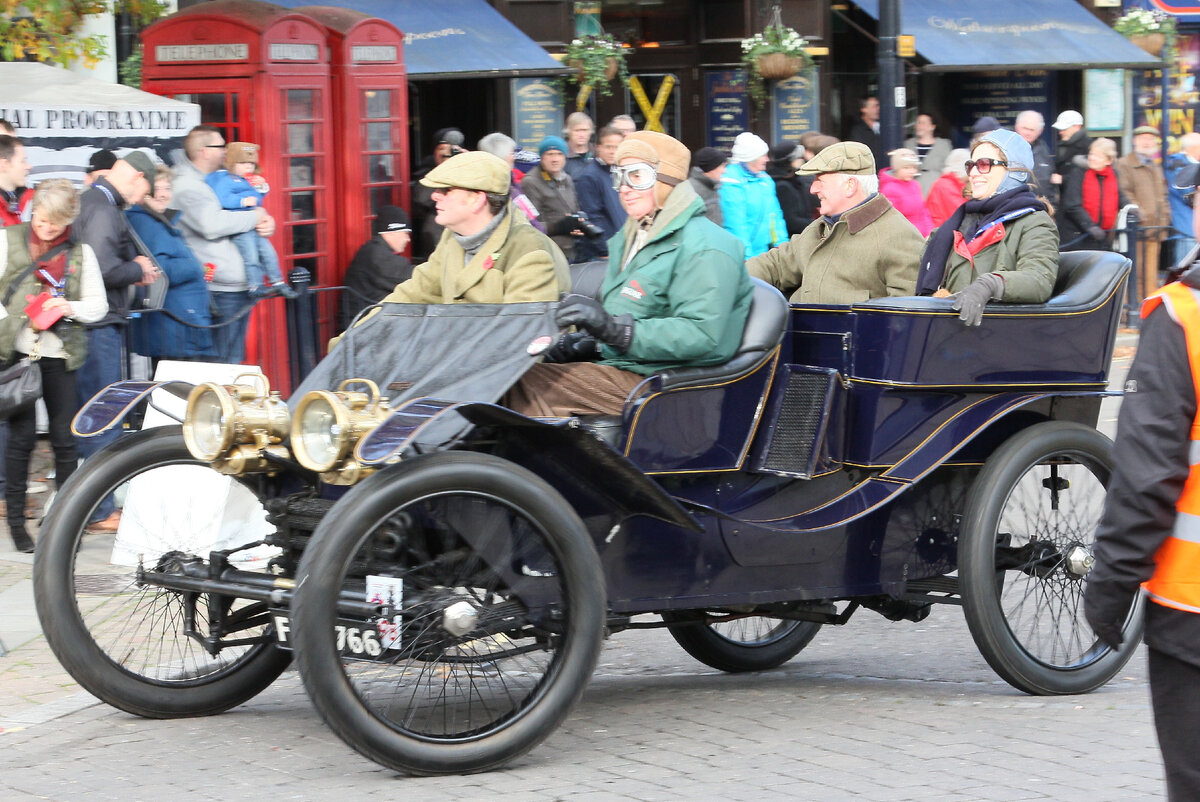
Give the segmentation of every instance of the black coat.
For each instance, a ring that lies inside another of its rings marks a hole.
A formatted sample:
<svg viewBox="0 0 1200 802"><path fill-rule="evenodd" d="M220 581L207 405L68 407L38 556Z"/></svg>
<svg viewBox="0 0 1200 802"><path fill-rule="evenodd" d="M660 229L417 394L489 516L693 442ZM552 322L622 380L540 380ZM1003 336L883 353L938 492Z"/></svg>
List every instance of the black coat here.
<svg viewBox="0 0 1200 802"><path fill-rule="evenodd" d="M1065 251L1084 250L1109 250L1111 246L1111 234L1100 240L1088 235L1090 226L1100 224L1090 217L1083 205L1083 184L1087 171L1073 168L1065 174L1061 192L1061 203L1056 213L1056 221L1060 235L1060 248ZM1100 178L1100 182L1102 198L1111 192L1116 192L1118 197L1118 210L1126 204L1114 172L1113 179Z"/></svg>
<svg viewBox="0 0 1200 802"><path fill-rule="evenodd" d="M125 200L102 176L80 198L80 212L72 226L74 240L90 246L95 253L104 282L109 309L105 317L88 327L92 328L125 322L125 315L129 308L130 288L143 279L142 266L133 260L138 254L124 212Z"/></svg>
<svg viewBox="0 0 1200 802"><path fill-rule="evenodd" d="M379 235L375 235L357 251L345 274L343 282L347 289L342 291L337 319L338 331L345 330L356 315L365 308L379 301L387 295L399 284L411 277L413 270L411 262L402 254L395 253Z"/></svg>
<svg viewBox="0 0 1200 802"><path fill-rule="evenodd" d="M810 192L811 182L806 184L801 177L796 175L790 164L782 167L772 163L767 166L766 172L775 180L776 193L785 221L789 237L798 234L814 220L815 198Z"/></svg>
<svg viewBox="0 0 1200 802"><path fill-rule="evenodd" d="M1161 305L1143 322L1135 361L1129 373L1119 415L1115 447L1116 465L1109 485L1104 513L1097 533L1096 562L1086 581L1085 606L1089 621L1121 623L1142 582L1150 578L1154 570L1154 554L1171 531L1176 515L1175 506L1189 472L1189 432L1197 407L1183 330ZM1200 616L1147 601L1145 641L1150 647L1200 667Z"/></svg>
<svg viewBox="0 0 1200 802"><path fill-rule="evenodd" d="M851 128L847 137L848 140L860 142L868 146L872 153L875 161L876 172L890 166L890 161L882 144L881 135L875 132L872 126L860 119Z"/></svg>

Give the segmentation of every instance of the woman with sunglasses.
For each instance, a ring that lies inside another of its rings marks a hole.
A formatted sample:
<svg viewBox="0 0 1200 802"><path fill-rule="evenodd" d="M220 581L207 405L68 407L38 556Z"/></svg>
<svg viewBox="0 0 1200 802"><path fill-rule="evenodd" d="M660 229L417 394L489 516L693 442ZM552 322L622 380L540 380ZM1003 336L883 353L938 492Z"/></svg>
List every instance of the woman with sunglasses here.
<svg viewBox="0 0 1200 802"><path fill-rule="evenodd" d="M609 253L607 271L597 299L575 293L564 296L555 317L561 327L575 326L577 331L562 335L546 353L546 361L531 368L504 400L506 406L525 415L554 416L620 413L630 391L649 375L671 368L720 364L729 360L738 347L749 310L753 288L742 259L743 243L705 217L705 205L687 179L691 154L683 144L662 133L639 131L627 136L618 147L612 177L628 217L623 228L608 241Z"/></svg>
<svg viewBox="0 0 1200 802"><path fill-rule="evenodd" d="M917 287L918 295L955 295L955 307L965 325L979 325L985 304L992 299L1013 303L1042 303L1049 299L1058 271L1058 232L1043 200L1036 196L1029 184L1033 159L1030 144L1013 131L997 129L984 134L975 145L965 165L971 198L931 234L921 259Z"/></svg>
<svg viewBox="0 0 1200 802"><path fill-rule="evenodd" d="M98 321L108 313L108 304L98 262L89 245L71 242L70 227L79 213L79 195L67 179L48 179L39 184L33 196L31 222L0 229L0 296L7 314L0 322L0 355L7 363L35 353L42 380L43 398L49 418L49 435L55 458L56 486L61 487L77 467L76 442L69 425L78 407L74 374L87 356L85 323ZM14 545L21 552L32 552L35 547L26 530L25 507L29 459L36 442L34 407L14 413L8 420L9 436L5 457L7 520ZM38 329L30 319L28 299L46 295L40 310L49 314Z"/></svg>

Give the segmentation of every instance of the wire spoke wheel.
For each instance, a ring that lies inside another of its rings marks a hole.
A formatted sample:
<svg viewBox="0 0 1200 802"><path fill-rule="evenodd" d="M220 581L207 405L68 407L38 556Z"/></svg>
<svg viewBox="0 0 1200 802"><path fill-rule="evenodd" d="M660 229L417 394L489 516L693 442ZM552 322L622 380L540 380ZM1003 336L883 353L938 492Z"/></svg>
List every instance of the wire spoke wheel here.
<svg viewBox="0 0 1200 802"><path fill-rule="evenodd" d="M50 645L62 664L84 688L110 704L137 715L166 718L216 713L241 703L268 686L290 662L290 656L276 647L264 605L247 600L171 590L139 580L139 568L173 575L204 564L210 549L257 541L268 529L263 508L250 490L191 458L176 427L165 427L127 437L88 460L69 480L42 526L34 569L35 594L39 617ZM123 506L120 528L114 533L86 533L86 522L109 494ZM243 570L263 570L268 552L263 548L241 554Z"/></svg>
<svg viewBox="0 0 1200 802"><path fill-rule="evenodd" d="M731 672L759 671L774 668L789 661L811 642L821 627L820 623L789 620L763 616L738 616L706 623L698 622L684 614L669 613L662 615L672 636L685 651L700 662L722 671Z"/></svg>
<svg viewBox="0 0 1200 802"><path fill-rule="evenodd" d="M382 765L423 775L492 769L533 747L552 732L581 694L598 656L604 622L603 581L595 551L580 520L562 498L533 474L486 454L441 453L422 457L371 477L346 495L325 518L301 564L293 612L297 660L309 694L329 725L354 748ZM379 605L371 617L361 613L364 604Z"/></svg>
<svg viewBox="0 0 1200 802"><path fill-rule="evenodd" d="M988 460L973 487L964 519L960 547L960 568L965 616L980 651L997 673L1016 688L1035 694L1066 694L1087 692L1107 682L1127 661L1141 633L1140 604L1125 623L1128 647L1116 652L1097 639L1082 613L1085 584L1094 559L1095 533L1101 519L1112 465L1111 441L1097 431L1074 423L1046 422L1029 428L1002 445Z"/></svg>

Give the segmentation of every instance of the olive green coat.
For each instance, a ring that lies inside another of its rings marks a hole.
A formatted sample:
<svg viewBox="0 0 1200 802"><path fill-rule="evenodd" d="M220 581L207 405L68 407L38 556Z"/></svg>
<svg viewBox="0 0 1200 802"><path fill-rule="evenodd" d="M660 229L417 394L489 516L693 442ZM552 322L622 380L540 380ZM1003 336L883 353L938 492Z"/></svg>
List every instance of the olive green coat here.
<svg viewBox="0 0 1200 802"><path fill-rule="evenodd" d="M962 290L982 274L997 273L1004 279L1005 287L1001 301L1011 303L1043 303L1050 298L1057 277L1059 250L1059 238L1057 226L1045 211L1036 211L1004 223L1005 232L1002 240L984 248L974 255L974 265L964 256L954 251L949 255L943 286L952 293Z"/></svg>
<svg viewBox="0 0 1200 802"><path fill-rule="evenodd" d="M747 261L746 266L750 275L765 280L791 296L792 303L825 304L852 304L876 297L913 295L924 241L916 228L881 194L876 194L863 203L844 213L832 224L823 216L781 246Z"/></svg>
<svg viewBox="0 0 1200 802"><path fill-rule="evenodd" d="M478 252L467 262L464 250L449 230L445 230L437 247L427 262L416 267L411 278L398 285L383 301L420 304L461 303L489 304L557 301L561 293L569 290L570 280L568 264L560 249L545 235L533 228L524 216L510 211Z"/></svg>

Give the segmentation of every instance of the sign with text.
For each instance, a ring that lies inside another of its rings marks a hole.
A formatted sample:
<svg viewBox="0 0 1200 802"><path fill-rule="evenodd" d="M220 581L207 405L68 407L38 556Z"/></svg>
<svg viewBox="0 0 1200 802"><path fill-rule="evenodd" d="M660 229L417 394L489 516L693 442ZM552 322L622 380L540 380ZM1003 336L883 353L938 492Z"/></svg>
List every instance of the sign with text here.
<svg viewBox="0 0 1200 802"><path fill-rule="evenodd" d="M728 152L731 148L735 137L740 133L749 129L749 98L747 90L745 70L710 70L705 72L706 130L705 144Z"/></svg>
<svg viewBox="0 0 1200 802"><path fill-rule="evenodd" d="M534 77L530 78L517 78L512 80L512 104L514 127L513 136L519 147L536 152L539 144L548 135L561 135L563 123L561 111L563 101L551 78Z"/></svg>
<svg viewBox="0 0 1200 802"><path fill-rule="evenodd" d="M974 73L964 73L955 77L957 115L954 117L951 138L955 147L966 147L971 139L973 126L978 119L988 116L995 117L1002 126L1011 129L1017 115L1023 110L1033 110L1042 114L1047 123L1043 138L1049 145L1054 131L1050 126L1057 112L1050 103L1053 93L1053 74L1046 70L1026 71L989 71Z"/></svg>
<svg viewBox="0 0 1200 802"><path fill-rule="evenodd" d="M772 142L776 143L786 140L798 142L801 134L818 129L818 109L816 93L819 85L817 68L813 67L790 78L772 83L771 87L772 129Z"/></svg>
<svg viewBox="0 0 1200 802"><path fill-rule="evenodd" d="M1200 36L1193 34L1180 34L1177 38L1173 61L1169 66L1167 86L1167 122L1164 152L1169 153L1177 149L1177 140L1185 134L1196 131L1196 109L1200 99L1196 78L1200 71ZM1132 88L1133 126L1150 125L1158 129L1163 130L1163 84L1161 70L1133 71Z"/></svg>

